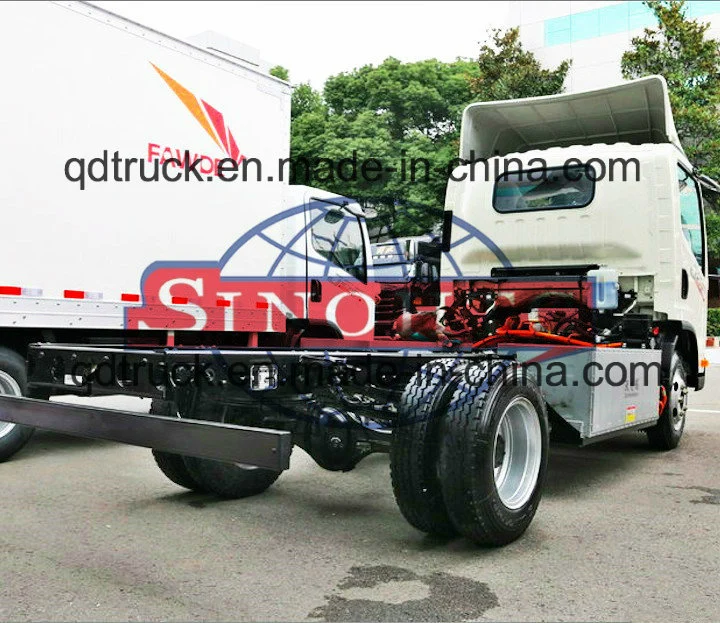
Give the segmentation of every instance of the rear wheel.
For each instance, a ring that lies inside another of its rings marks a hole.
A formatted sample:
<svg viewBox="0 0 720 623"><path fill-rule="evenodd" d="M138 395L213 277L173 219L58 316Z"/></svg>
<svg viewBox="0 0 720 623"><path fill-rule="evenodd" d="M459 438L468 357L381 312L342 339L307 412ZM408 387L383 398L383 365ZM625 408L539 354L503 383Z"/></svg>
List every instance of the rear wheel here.
<svg viewBox="0 0 720 623"><path fill-rule="evenodd" d="M667 398L665 406L656 425L646 430L651 447L661 450L671 450L678 446L683 433L687 414L689 389L687 381L687 371L683 360L677 352L673 352L668 372L664 380L665 393Z"/></svg>
<svg viewBox="0 0 720 623"><path fill-rule="evenodd" d="M152 450L153 457L157 465L166 477L174 483L182 487L195 491L201 492L205 491L204 487L196 480L192 477L185 464L183 456L177 454L156 450ZM151 404L150 413L153 414L174 417L178 416L177 408L171 402L160 400L153 400Z"/></svg>
<svg viewBox="0 0 720 623"><path fill-rule="evenodd" d="M188 474L206 491L211 492L223 498L234 499L252 496L263 492L271 486L282 472L250 466L207 459L184 456L183 461ZM226 421L226 408L218 404L201 402L197 407L192 417L196 419L215 421ZM233 423L244 424L243 418L233 418Z"/></svg>
<svg viewBox="0 0 720 623"><path fill-rule="evenodd" d="M459 533L480 544L497 546L512 542L523 534L531 522L540 502L547 464L549 437L547 415L544 402L536 385L515 368L503 362L477 364L469 368L455 391L442 425L439 472L443 495L449 517Z"/></svg>
<svg viewBox="0 0 720 623"><path fill-rule="evenodd" d="M455 529L447 514L437 473L438 441L439 424L452 391L453 379L465 366L459 367L456 361L448 359L433 361L423 366L408 383L401 398L397 425L394 430L390 455L390 464L392 485L396 501L402 514L411 525L426 533L449 536L455 534Z"/></svg>
<svg viewBox="0 0 720 623"><path fill-rule="evenodd" d="M18 353L0 346L0 394L20 397L26 395L27 379L26 374L25 361ZM5 461L19 451L28 441L34 432L34 428L8 422L0 422L0 461Z"/></svg>

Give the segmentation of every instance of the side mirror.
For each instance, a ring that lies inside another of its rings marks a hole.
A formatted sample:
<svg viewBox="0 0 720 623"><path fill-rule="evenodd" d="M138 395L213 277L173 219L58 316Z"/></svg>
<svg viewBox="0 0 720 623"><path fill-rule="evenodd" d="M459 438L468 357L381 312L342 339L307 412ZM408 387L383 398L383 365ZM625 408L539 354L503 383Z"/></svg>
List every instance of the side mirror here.
<svg viewBox="0 0 720 623"><path fill-rule="evenodd" d="M332 209L327 212L324 218L324 222L331 224L335 224L339 222L345 218L345 215L342 210L336 209Z"/></svg>

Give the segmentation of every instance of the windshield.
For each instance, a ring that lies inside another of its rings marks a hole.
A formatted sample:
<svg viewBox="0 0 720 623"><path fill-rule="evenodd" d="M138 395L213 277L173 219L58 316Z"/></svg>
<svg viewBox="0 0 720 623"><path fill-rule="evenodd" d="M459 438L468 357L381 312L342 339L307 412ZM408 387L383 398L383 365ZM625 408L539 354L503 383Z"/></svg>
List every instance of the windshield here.
<svg viewBox="0 0 720 623"><path fill-rule="evenodd" d="M340 208L321 208L321 212L314 211L311 230L311 240L313 248L323 257L334 265L339 267L354 277L364 282L366 281L366 262L362 229L360 221L358 217Z"/></svg>

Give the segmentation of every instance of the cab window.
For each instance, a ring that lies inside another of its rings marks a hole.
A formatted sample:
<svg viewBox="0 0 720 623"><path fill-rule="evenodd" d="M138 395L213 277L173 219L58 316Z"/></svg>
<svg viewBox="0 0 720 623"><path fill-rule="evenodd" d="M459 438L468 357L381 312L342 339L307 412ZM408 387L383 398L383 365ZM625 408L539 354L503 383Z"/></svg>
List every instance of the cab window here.
<svg viewBox="0 0 720 623"><path fill-rule="evenodd" d="M594 196L596 173L592 166L568 166L506 172L496 179L493 197L493 207L497 212L506 213L556 209L581 208L590 204Z"/></svg>
<svg viewBox="0 0 720 623"><path fill-rule="evenodd" d="M677 176L679 191L680 215L682 232L700 267L704 269L704 253L702 209L700 201L700 195L697 183L686 170L678 165L677 170Z"/></svg>
<svg viewBox="0 0 720 623"><path fill-rule="evenodd" d="M324 258L362 282L366 282L366 261L362 228L358 217L342 209L329 206L322 209L321 213L314 212L313 223L311 227L311 239L313 248Z"/></svg>

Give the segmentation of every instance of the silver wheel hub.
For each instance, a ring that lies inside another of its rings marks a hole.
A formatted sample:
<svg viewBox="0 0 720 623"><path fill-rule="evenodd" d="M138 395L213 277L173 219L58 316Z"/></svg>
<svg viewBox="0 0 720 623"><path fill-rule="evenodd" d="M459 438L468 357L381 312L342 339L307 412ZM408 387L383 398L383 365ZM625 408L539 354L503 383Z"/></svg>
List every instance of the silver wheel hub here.
<svg viewBox="0 0 720 623"><path fill-rule="evenodd" d="M538 414L532 403L526 397L518 396L509 403L502 415L496 432L493 449L494 463L494 478L495 486L501 501L508 508L514 510L520 508L528 502L535 490L539 475L542 455L542 434Z"/></svg>
<svg viewBox="0 0 720 623"><path fill-rule="evenodd" d="M22 396L22 392L20 386L14 378L4 371L0 370L0 395ZM3 422L0 421L0 440L13 431L17 425L13 423Z"/></svg>
<svg viewBox="0 0 720 623"><path fill-rule="evenodd" d="M681 369L676 367L670 386L668 405L670 420L674 429L678 431L683 425L688 408L688 394L689 392L687 384Z"/></svg>

